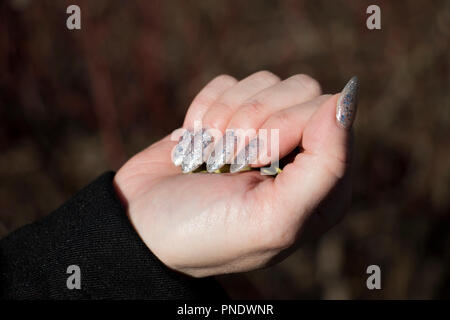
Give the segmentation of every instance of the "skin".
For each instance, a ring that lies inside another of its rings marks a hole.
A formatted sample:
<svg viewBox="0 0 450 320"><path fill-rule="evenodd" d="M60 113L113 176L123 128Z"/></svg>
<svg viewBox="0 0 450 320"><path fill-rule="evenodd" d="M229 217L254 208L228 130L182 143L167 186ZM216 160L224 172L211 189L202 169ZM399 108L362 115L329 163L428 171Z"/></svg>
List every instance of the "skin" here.
<svg viewBox="0 0 450 320"><path fill-rule="evenodd" d="M317 81L306 75L296 75L282 81L270 72L260 71L240 81L226 75L215 78L197 95L187 112L184 124L184 128L192 128L195 120L202 120L204 125L223 131L227 128L280 128L280 157L285 156L297 146L303 151L275 177L261 175L258 170L232 174L210 174L204 173L182 174L180 168L174 166L171 160L171 153L176 143L167 136L131 158L115 175L115 186L133 226L148 248L169 268L196 277L248 271L268 266L281 260L288 255L309 235L316 236L328 229L338 221L345 211L350 199L349 167L351 131L338 126L335 119L337 95L323 95Z"/></svg>

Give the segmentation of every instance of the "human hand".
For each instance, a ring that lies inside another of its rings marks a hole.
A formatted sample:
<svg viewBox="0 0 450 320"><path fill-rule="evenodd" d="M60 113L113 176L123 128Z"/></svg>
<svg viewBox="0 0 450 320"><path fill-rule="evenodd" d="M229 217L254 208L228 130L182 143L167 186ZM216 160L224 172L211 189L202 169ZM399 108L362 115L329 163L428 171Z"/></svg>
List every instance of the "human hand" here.
<svg viewBox="0 0 450 320"><path fill-rule="evenodd" d="M187 112L183 127L192 129L196 120L201 120L204 127L215 128L223 132L228 128L279 129L279 158L284 157L299 145L302 151L276 177L261 175L259 171L217 174L202 173L184 174L171 161L172 150L177 143L167 136L131 158L115 175L115 187L125 206L131 222L146 245L164 264L177 271L197 277L252 270L270 265L288 254L298 243L301 235L312 230L321 232L327 229L341 217L350 201L349 167L351 138L351 126L356 110L357 79L353 78L340 95L322 95L319 84L313 79L304 75L296 75L283 81L269 72L263 70L240 81L225 75L215 78L197 95ZM258 167L267 163L258 163L251 166Z"/></svg>

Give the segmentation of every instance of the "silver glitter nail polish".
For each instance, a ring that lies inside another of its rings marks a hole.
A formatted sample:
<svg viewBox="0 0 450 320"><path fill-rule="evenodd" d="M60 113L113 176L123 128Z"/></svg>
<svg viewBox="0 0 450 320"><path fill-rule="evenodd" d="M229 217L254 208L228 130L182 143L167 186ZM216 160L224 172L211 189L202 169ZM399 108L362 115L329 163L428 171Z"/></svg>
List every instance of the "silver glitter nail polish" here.
<svg viewBox="0 0 450 320"><path fill-rule="evenodd" d="M185 156L181 164L182 170L185 173L187 173L195 170L202 165L203 161L203 155L205 151L208 147L213 141L213 137L205 128L200 131L195 133L191 141L191 145L190 149Z"/></svg>
<svg viewBox="0 0 450 320"><path fill-rule="evenodd" d="M230 161L234 155L234 149L237 144L237 137L233 130L226 130L225 134L219 142L218 145L219 151L216 147L207 160L207 171L211 173L214 172Z"/></svg>
<svg viewBox="0 0 450 320"><path fill-rule="evenodd" d="M357 96L359 87L359 83L358 79L355 75L346 85L342 91L340 96L337 102L336 111L336 115L337 123L342 127L346 129L350 128L354 120L356 112L357 104Z"/></svg>
<svg viewBox="0 0 450 320"><path fill-rule="evenodd" d="M176 166L180 166L185 156L189 151L191 147L191 144L193 136L192 132L188 130L186 130L180 138L178 143L175 148L173 155L172 160L175 165Z"/></svg>
<svg viewBox="0 0 450 320"><path fill-rule="evenodd" d="M258 155L258 150L260 147L261 141L257 138L253 138L245 148L240 151L234 160L230 167L230 171L231 173L235 173L240 171L246 167L248 165L253 163L257 159Z"/></svg>
<svg viewBox="0 0 450 320"><path fill-rule="evenodd" d="M191 150L191 151L187 153L183 159L181 166L182 172L184 173L188 173L194 170L200 166L201 165L201 161L199 164L196 160L193 150Z"/></svg>
<svg viewBox="0 0 450 320"><path fill-rule="evenodd" d="M202 134L202 163L207 160L207 158L210 154L214 145L214 137L209 133L207 129L203 129Z"/></svg>

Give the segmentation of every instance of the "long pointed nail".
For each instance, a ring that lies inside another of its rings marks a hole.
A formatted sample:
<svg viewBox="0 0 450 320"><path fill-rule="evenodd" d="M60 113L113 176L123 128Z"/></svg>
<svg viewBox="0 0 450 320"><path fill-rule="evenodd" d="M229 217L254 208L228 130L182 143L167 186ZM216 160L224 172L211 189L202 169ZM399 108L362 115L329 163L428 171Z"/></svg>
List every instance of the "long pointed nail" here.
<svg viewBox="0 0 450 320"><path fill-rule="evenodd" d="M195 133L193 138L191 142L191 147L189 152L185 156L182 162L181 167L183 172L187 173L195 170L202 165L203 161L203 155L205 150L213 141L213 136L207 132L207 130L203 129L200 131Z"/></svg>
<svg viewBox="0 0 450 320"><path fill-rule="evenodd" d="M201 164L201 162L199 162L194 154L194 152L192 149L184 158L182 162L181 167L183 173L188 173L193 171L198 168Z"/></svg>
<svg viewBox="0 0 450 320"><path fill-rule="evenodd" d="M211 173L219 169L224 165L231 160L234 155L234 147L236 144L237 138L233 130L227 130L225 134L219 142L216 149L212 152L207 161L207 171Z"/></svg>
<svg viewBox="0 0 450 320"><path fill-rule="evenodd" d="M256 161L258 154L258 148L260 148L260 140L257 138L253 138L245 148L240 151L235 159L234 163L230 165L230 171L231 173L235 173L240 171L250 164L251 164L255 161Z"/></svg>
<svg viewBox="0 0 450 320"><path fill-rule="evenodd" d="M186 130L180 138L178 143L175 148L173 155L172 160L175 165L176 166L180 166L182 163L184 158L189 151L190 151L192 139L193 139L193 135L191 131L187 130Z"/></svg>
<svg viewBox="0 0 450 320"><path fill-rule="evenodd" d="M352 125L356 114L357 102L357 98L359 86L358 78L355 75L346 85L342 91L340 96L337 102L336 111L336 117L338 125L348 130Z"/></svg>
<svg viewBox="0 0 450 320"><path fill-rule="evenodd" d="M214 136L213 136L209 133L207 129L203 129L202 136L202 163L208 159L206 158L210 155L214 145Z"/></svg>

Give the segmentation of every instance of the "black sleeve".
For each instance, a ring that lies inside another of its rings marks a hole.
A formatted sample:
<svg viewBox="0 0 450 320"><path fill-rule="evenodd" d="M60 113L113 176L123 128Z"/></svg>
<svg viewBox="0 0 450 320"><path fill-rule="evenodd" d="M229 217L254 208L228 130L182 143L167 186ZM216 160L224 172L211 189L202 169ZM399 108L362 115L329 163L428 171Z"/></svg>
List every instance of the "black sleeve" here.
<svg viewBox="0 0 450 320"><path fill-rule="evenodd" d="M125 212L116 196L113 185L114 172L107 172L83 189L61 207L43 219L16 231L0 241L0 298L5 299L171 299L226 298L226 294L213 278L195 279L170 270L152 254L138 236L128 219ZM67 270L72 264L80 268L80 289L69 289L66 280L77 272Z"/></svg>

